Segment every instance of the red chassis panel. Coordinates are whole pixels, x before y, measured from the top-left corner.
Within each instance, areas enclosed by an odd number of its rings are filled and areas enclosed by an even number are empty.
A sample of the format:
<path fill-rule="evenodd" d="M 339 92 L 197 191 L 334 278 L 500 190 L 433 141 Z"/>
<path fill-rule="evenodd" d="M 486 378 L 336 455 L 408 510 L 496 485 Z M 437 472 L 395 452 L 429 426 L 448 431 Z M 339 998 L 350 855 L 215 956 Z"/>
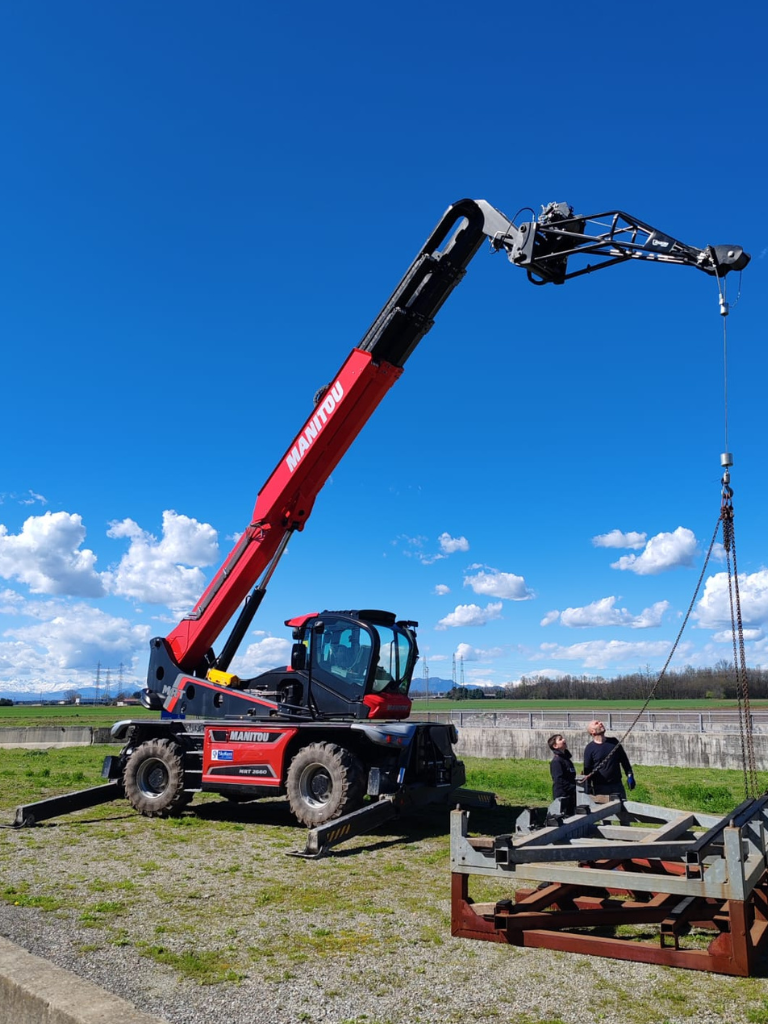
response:
<path fill-rule="evenodd" d="M 206 725 L 204 732 L 203 765 L 202 783 L 216 785 L 227 784 L 264 786 L 278 788 L 284 784 L 285 754 L 288 744 L 298 731 L 295 726 L 280 726 L 269 723 L 252 724 L 246 723 L 224 723 L 220 725 Z"/>

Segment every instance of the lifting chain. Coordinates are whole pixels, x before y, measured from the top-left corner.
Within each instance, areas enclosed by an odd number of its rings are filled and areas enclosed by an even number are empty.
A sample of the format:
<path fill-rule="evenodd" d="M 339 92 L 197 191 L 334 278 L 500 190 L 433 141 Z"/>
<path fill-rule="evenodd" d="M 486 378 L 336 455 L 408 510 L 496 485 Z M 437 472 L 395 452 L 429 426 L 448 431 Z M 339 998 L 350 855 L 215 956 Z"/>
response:
<path fill-rule="evenodd" d="M 736 684 L 745 793 L 747 799 L 756 798 L 759 793 L 747 673 L 736 554 L 733 500 L 729 469 L 734 461 L 728 449 L 728 385 L 727 362 L 727 318 L 730 312 L 730 306 L 726 299 L 725 284 L 717 274 L 720 313 L 723 319 L 723 345 L 725 442 L 726 452 L 721 455 L 721 464 L 724 470 L 721 482 L 721 505 L 720 512 L 695 591 L 674 644 L 662 669 L 643 705 L 619 741 L 602 761 L 601 766 L 606 765 L 621 747 L 644 713 L 663 679 L 685 629 L 698 596 L 722 521 L 723 545 L 726 556 L 733 651 L 733 662 Z"/>
<path fill-rule="evenodd" d="M 734 665 L 739 716 L 742 762 L 746 798 L 755 798 L 758 794 L 758 785 L 746 662 L 736 554 L 733 500 L 733 491 L 730 485 L 730 476 L 726 468 L 722 482 L 721 518 L 723 525 L 723 544 L 726 556 Z"/>
<path fill-rule="evenodd" d="M 600 762 L 598 767 L 603 768 L 607 765 L 622 746 L 648 707 L 664 677 L 679 644 L 692 612 L 700 590 L 720 527 L 720 523 L 723 518 L 722 511 L 718 517 L 715 527 L 696 587 L 677 636 L 667 657 L 666 661 L 644 703 L 620 739 Z"/>
<path fill-rule="evenodd" d="M 734 656 L 734 665 L 736 678 L 743 772 L 746 799 L 758 796 L 758 785 L 746 664 L 735 546 L 733 492 L 729 484 L 729 475 L 726 469 L 723 479 L 721 508 L 696 587 L 677 636 L 668 655 L 666 661 L 644 703 L 620 739 L 600 762 L 599 768 L 606 767 L 622 746 L 647 709 L 666 673 L 684 632 L 699 594 L 722 522 L 723 532 L 723 545 L 726 554 Z"/>
<path fill-rule="evenodd" d="M 735 542 L 733 491 L 730 485 L 730 469 L 734 458 L 728 450 L 728 348 L 727 321 L 731 307 L 726 300 L 725 283 L 716 275 L 723 328 L 724 420 L 725 451 L 721 456 L 721 464 L 724 470 L 721 482 L 721 518 L 723 525 L 723 545 L 726 555 L 733 653 L 733 662 L 736 685 L 745 794 L 746 798 L 755 798 L 758 794 L 758 785 L 744 643 Z"/>

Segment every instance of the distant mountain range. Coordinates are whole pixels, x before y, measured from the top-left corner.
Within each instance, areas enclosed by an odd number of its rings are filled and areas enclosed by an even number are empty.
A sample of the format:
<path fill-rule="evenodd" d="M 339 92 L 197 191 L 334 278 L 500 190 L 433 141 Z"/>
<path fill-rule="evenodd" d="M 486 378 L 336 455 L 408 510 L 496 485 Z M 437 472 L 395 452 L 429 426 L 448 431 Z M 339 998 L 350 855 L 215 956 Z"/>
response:
<path fill-rule="evenodd" d="M 430 695 L 446 693 L 453 688 L 455 684 L 450 680 L 430 676 L 428 681 L 423 678 L 414 678 L 412 682 L 410 692 L 411 696 L 418 694 L 423 694 L 427 692 L 427 681 L 428 683 L 428 691 Z M 483 689 L 470 683 L 464 685 L 467 689 Z"/>
<path fill-rule="evenodd" d="M 103 699 L 106 691 L 103 682 L 97 691 L 95 685 L 80 686 L 72 682 L 64 682 L 53 686 L 47 685 L 44 689 L 32 683 L 26 684 L 21 683 L 0 688 L 0 698 L 23 701 L 46 700 L 61 700 L 71 691 L 75 691 L 84 699 L 90 701 L 98 698 Z M 121 691 L 130 696 L 138 690 L 142 689 L 145 684 L 134 680 L 123 680 L 122 684 L 115 678 L 110 680 L 109 693 L 113 699 Z M 447 693 L 455 685 L 451 680 L 430 676 L 428 682 L 428 691 L 430 695 Z M 411 688 L 411 696 L 425 694 L 427 690 L 427 681 L 420 677 L 413 680 Z M 465 683 L 466 689 L 483 689 L 472 684 Z"/>
<path fill-rule="evenodd" d="M 17 684 L 0 688 L 0 698 L 26 702 L 38 700 L 48 701 L 62 700 L 69 692 L 76 692 L 84 699 L 90 701 L 97 699 L 104 699 L 106 695 L 105 687 L 102 683 L 97 692 L 95 685 L 81 686 L 71 682 L 65 682 L 54 686 L 48 685 L 44 688 L 30 684 Z M 130 695 L 144 686 L 134 680 L 128 681 L 124 680 L 121 686 L 117 680 L 110 682 L 109 694 L 113 699 L 120 691 Z"/>

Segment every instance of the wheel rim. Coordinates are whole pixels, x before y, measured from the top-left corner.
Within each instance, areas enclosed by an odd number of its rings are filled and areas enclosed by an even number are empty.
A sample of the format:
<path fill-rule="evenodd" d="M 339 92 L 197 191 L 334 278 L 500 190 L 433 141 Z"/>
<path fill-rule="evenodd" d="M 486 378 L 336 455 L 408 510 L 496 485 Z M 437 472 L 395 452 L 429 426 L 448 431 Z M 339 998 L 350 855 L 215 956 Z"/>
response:
<path fill-rule="evenodd" d="M 143 762 L 136 774 L 136 786 L 143 796 L 149 799 L 156 799 L 163 795 L 167 790 L 169 782 L 169 774 L 166 766 L 161 759 L 151 758 Z"/>
<path fill-rule="evenodd" d="M 302 772 L 299 779 L 299 791 L 302 799 L 309 807 L 323 807 L 328 804 L 333 792 L 333 783 L 330 775 L 326 768 L 319 764 L 313 764 L 306 767 Z"/>

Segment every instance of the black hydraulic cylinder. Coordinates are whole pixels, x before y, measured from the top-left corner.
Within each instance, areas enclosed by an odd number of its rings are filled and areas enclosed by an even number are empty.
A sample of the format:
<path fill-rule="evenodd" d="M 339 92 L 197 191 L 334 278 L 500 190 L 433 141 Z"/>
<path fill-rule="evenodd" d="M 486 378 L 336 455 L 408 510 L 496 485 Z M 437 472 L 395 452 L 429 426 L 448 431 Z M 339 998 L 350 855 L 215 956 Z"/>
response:
<path fill-rule="evenodd" d="M 255 588 L 245 601 L 242 609 L 228 638 L 215 662 L 215 667 L 223 671 L 227 670 L 241 643 L 265 595 L 265 588 Z"/>

